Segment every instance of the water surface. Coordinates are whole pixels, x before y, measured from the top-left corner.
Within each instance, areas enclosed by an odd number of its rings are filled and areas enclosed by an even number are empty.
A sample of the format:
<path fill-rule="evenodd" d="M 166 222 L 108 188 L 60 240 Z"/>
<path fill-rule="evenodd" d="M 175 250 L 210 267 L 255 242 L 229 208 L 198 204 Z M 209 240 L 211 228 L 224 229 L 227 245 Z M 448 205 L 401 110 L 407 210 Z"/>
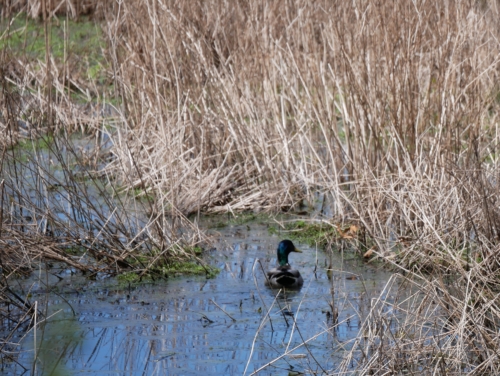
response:
<path fill-rule="evenodd" d="M 291 372 L 319 372 L 335 369 L 343 354 L 352 347 L 351 340 L 357 336 L 361 318 L 368 312 L 372 298 L 379 296 L 391 274 L 364 263 L 351 254 L 334 253 L 331 273 L 327 273 L 328 257 L 322 251 L 297 243 L 304 252 L 291 254 L 290 262 L 303 273 L 305 283 L 301 290 L 282 293 L 264 286 L 264 277 L 260 265 L 266 270 L 275 265 L 277 245 L 287 234 L 269 235 L 265 223 L 239 224 L 219 229 L 219 243 L 208 257 L 222 272 L 212 280 L 201 276 L 182 276 L 136 287 L 119 286 L 115 280 L 89 281 L 68 270 L 39 270 L 40 281 L 32 285 L 32 300 L 52 315 L 45 324 L 29 334 L 24 341 L 18 361 L 6 365 L 6 374 L 21 374 L 36 367 L 36 374 L 137 375 L 249 375 L 257 371 L 259 375 L 287 375 Z M 335 327 L 330 315 L 332 296 L 339 311 L 339 324 Z M 57 293 L 47 293 L 46 282 L 57 286 Z"/>

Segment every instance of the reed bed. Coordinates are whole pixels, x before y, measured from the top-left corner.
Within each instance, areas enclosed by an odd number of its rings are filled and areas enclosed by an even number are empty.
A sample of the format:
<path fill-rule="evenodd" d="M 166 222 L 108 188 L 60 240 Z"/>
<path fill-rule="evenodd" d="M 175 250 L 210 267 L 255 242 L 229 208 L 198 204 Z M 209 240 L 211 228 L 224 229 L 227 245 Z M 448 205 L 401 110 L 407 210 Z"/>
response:
<path fill-rule="evenodd" d="M 373 374 L 414 372 L 459 373 L 498 373 L 498 301 L 500 217 L 498 206 L 498 130 L 500 38 L 498 26 L 499 6 L 497 1 L 435 2 L 429 0 L 392 2 L 266 1 L 145 1 L 110 2 L 100 18 L 107 45 L 104 49 L 116 105 L 116 116 L 105 166 L 96 169 L 121 187 L 152 194 L 150 224 L 162 233 L 167 212 L 173 232 L 189 223 L 184 219 L 192 214 L 233 212 L 241 210 L 289 210 L 314 199 L 314 193 L 323 193 L 332 205 L 334 216 L 325 220 L 332 226 L 360 223 L 375 257 L 386 261 L 418 287 L 417 313 L 400 324 L 389 340 L 369 325 L 385 325 L 377 302 L 365 322 L 369 335 L 352 349 L 363 354 L 354 371 Z M 56 64 L 47 69 L 28 69 L 39 77 L 37 87 L 51 81 L 57 93 Z M 68 112 L 52 110 L 64 102 L 46 94 L 38 97 L 63 125 Z M 346 364 L 331 373 L 353 372 L 346 365 L 356 356 L 346 353 Z M 432 309 L 422 309 L 425 302 L 433 301 Z M 426 329 L 429 320 L 437 322 L 431 330 Z"/>

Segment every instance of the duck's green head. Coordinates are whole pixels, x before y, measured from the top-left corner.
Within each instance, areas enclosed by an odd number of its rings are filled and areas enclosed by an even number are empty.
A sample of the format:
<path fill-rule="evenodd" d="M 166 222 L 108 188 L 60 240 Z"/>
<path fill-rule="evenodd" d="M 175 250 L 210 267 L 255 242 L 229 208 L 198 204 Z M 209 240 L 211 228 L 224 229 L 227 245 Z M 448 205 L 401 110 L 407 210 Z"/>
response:
<path fill-rule="evenodd" d="M 292 241 L 288 240 L 284 240 L 279 243 L 277 251 L 277 255 L 278 261 L 280 266 L 284 266 L 288 264 L 288 255 L 293 252 L 299 252 L 299 253 L 303 252 L 296 248 L 292 242 Z"/>

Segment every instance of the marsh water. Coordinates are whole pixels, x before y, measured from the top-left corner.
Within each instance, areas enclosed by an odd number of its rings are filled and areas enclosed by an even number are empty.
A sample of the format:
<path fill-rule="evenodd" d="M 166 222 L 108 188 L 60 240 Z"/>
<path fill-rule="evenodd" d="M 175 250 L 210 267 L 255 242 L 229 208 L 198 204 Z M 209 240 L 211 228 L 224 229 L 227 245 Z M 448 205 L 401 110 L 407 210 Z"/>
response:
<path fill-rule="evenodd" d="M 178 276 L 167 280 L 130 287 L 111 279 L 89 281 L 68 269 L 38 270 L 39 281 L 30 280 L 31 300 L 47 311 L 49 319 L 23 339 L 21 353 L 15 362 L 5 365 L 5 374 L 34 374 L 151 375 L 249 375 L 255 372 L 260 375 L 285 375 L 306 372 L 319 372 L 335 369 L 343 353 L 352 347 L 351 340 L 358 335 L 360 320 L 369 308 L 373 297 L 378 297 L 390 276 L 388 272 L 366 264 L 353 255 L 334 252 L 331 262 L 332 272 L 326 272 L 330 259 L 323 251 L 298 243 L 303 252 L 290 255 L 291 261 L 302 273 L 306 282 L 300 291 L 279 292 L 265 287 L 261 263 L 264 271 L 276 263 L 275 250 L 279 241 L 287 237 L 285 233 L 269 235 L 267 223 L 259 221 L 240 224 L 229 224 L 224 228 L 210 231 L 219 239 L 216 248 L 207 253 L 208 260 L 222 271 L 214 278 L 208 279 L 203 276 Z M 338 324 L 334 329 L 331 317 L 332 285 L 334 289 L 334 300 L 339 312 Z M 56 287 L 53 292 L 47 293 L 47 286 Z"/>

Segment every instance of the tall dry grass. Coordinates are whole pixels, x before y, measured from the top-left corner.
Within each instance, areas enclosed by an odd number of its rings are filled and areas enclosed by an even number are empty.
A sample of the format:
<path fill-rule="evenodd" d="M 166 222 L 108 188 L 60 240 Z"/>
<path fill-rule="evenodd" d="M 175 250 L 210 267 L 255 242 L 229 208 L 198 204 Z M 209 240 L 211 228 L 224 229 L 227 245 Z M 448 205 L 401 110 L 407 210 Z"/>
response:
<path fill-rule="evenodd" d="M 155 192 L 162 207 L 187 213 L 290 208 L 319 191 L 327 194 L 334 206 L 334 222 L 360 222 L 379 255 L 418 282 L 420 300 L 438 302 L 432 314 L 445 315 L 435 330 L 447 325 L 446 347 L 441 340 L 428 342 L 429 331 L 423 330 L 430 311 L 416 315 L 399 329 L 419 336 L 411 350 L 420 349 L 426 357 L 410 356 L 405 351 L 394 353 L 394 348 L 409 349 L 403 338 L 393 333 L 387 353 L 396 355 L 389 360 L 367 356 L 355 369 L 379 373 L 430 370 L 439 363 L 442 372 L 497 372 L 498 334 L 499 311 L 497 301 L 499 247 L 498 172 L 499 10 L 497 2 L 418 2 L 237 1 L 229 3 L 217 0 L 189 2 L 129 1 L 106 14 L 105 27 L 117 90 L 123 105 L 123 126 L 117 129 L 113 159 L 108 168 L 126 184 Z M 372 344 L 387 345 L 375 331 Z"/>
<path fill-rule="evenodd" d="M 90 77 L 82 77 L 86 70 L 79 65 L 86 58 L 71 53 L 68 18 L 61 20 L 55 19 L 53 2 L 6 2 L 0 5 L 3 17 L 10 16 L 11 20 L 2 20 L 0 62 L 0 329 L 0 362 L 15 358 L 20 340 L 19 334 L 43 322 L 45 310 L 30 298 L 30 293 L 13 287 L 16 277 L 27 276 L 36 268 L 44 267 L 49 274 L 54 266 L 64 265 L 71 271 L 80 271 L 92 279 L 129 273 L 129 281 L 138 280 L 144 277 L 167 278 L 176 264 L 188 261 L 200 263 L 209 275 L 212 271 L 197 255 L 194 248 L 206 240 L 205 235 L 181 214 L 177 215 L 175 227 L 166 215 L 156 207 L 154 197 L 148 196 L 139 198 L 125 194 L 125 190 L 104 167 L 109 154 L 109 135 L 118 120 L 114 116 L 113 105 L 102 104 L 106 92 L 100 83 Z M 28 20 L 21 29 L 13 30 L 14 20 L 25 16 L 8 12 L 23 11 L 37 19 L 34 25 L 39 28 L 37 35 L 45 41 L 45 59 L 37 57 L 36 39 L 30 44 L 31 37 L 25 29 L 24 50 L 16 50 L 7 42 L 24 28 L 29 29 Z M 56 23 L 64 24 L 64 58 L 54 56 L 51 43 L 51 26 Z M 36 5 L 41 14 L 29 13 Z M 83 103 L 82 96 L 86 97 L 89 103 Z"/>
<path fill-rule="evenodd" d="M 498 373 L 498 286 L 499 272 L 498 147 L 499 65 L 500 53 L 498 23 L 499 5 L 496 1 L 436 2 L 426 0 L 393 2 L 339 1 L 143 1 L 112 2 L 103 14 L 103 27 L 109 44 L 104 52 L 112 67 L 110 74 L 119 104 L 118 119 L 109 135 L 113 141 L 109 162 L 103 171 L 131 189 L 140 189 L 154 196 L 149 212 L 159 230 L 168 221 L 174 234 L 185 215 L 203 212 L 231 212 L 244 209 L 265 210 L 287 209 L 312 198 L 317 191 L 327 194 L 335 213 L 329 224 L 360 222 L 377 256 L 392 264 L 416 285 L 415 301 L 406 300 L 397 307 L 415 315 L 395 326 L 384 327 L 383 302 L 375 304 L 364 325 L 364 333 L 337 372 L 383 372 Z M 44 70 L 33 70 L 42 88 L 48 77 L 57 83 L 54 65 Z M 390 329 L 370 330 L 371 324 Z M 55 112 L 56 120 L 69 112 Z M 168 213 L 173 220 L 162 222 Z"/>
<path fill-rule="evenodd" d="M 231 5 L 217 2 L 130 2 L 107 14 L 106 26 L 116 81 L 123 104 L 123 126 L 117 132 L 113 171 L 131 186 L 145 186 L 162 193 L 165 201 L 188 214 L 199 210 L 222 211 L 256 207 L 273 208 L 297 204 L 301 198 L 321 189 L 331 195 L 340 218 L 355 217 L 362 220 L 374 238 L 390 239 L 390 233 L 419 239 L 433 229 L 451 239 L 469 238 L 496 241 L 499 216 L 495 207 L 497 154 L 498 51 L 495 3 L 466 4 L 421 2 L 393 4 L 298 2 L 255 3 L 237 2 Z"/>

